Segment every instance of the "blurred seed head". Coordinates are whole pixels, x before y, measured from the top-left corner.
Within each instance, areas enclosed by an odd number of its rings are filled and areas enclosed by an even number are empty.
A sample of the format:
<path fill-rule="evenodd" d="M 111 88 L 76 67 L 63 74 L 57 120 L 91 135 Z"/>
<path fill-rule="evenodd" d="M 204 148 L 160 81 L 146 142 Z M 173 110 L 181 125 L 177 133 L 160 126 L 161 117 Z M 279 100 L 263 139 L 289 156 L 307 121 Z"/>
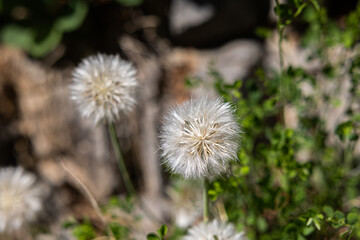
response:
<path fill-rule="evenodd" d="M 171 110 L 165 118 L 160 137 L 162 156 L 169 169 L 174 173 L 181 174 L 185 179 L 208 178 L 219 175 L 225 171 L 227 166 L 230 161 L 237 158 L 237 153 L 241 131 L 234 115 L 234 110 L 229 103 L 223 103 L 222 99 L 217 99 L 211 100 L 207 98 L 187 101 Z"/>
<path fill-rule="evenodd" d="M 247 239 L 244 232 L 238 233 L 237 233 L 233 224 L 229 223 L 224 223 L 220 222 L 217 220 L 213 220 L 212 222 L 206 223 L 203 222 L 196 226 L 188 230 L 188 234 L 182 239 L 185 240 L 215 240 L 213 239 L 222 240 L 245 240 Z"/>
<path fill-rule="evenodd" d="M 82 115 L 93 120 L 96 124 L 102 121 L 109 122 L 116 121 L 123 114 L 127 114 L 133 109 L 136 104 L 135 92 L 138 85 L 138 81 L 136 75 L 137 71 L 131 63 L 121 59 L 118 55 L 113 55 L 98 54 L 98 55 L 89 57 L 83 60 L 73 72 L 73 82 L 70 87 L 71 91 L 71 97 L 77 104 Z"/>
<path fill-rule="evenodd" d="M 12 168 L 14 167 L 9 167 L 0 169 L 0 232 L 12 232 L 19 229 L 28 223 L 34 220 L 38 211 L 41 210 L 42 204 L 42 195 L 41 188 L 36 185 L 36 179 L 34 175 L 26 172 L 20 167 Z"/>

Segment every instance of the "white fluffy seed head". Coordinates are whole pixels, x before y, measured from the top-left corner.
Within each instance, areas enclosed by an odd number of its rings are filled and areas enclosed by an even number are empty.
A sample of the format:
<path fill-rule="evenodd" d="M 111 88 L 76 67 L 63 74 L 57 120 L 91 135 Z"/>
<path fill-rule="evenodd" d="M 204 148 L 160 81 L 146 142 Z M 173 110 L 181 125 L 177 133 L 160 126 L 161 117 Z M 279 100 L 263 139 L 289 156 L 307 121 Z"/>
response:
<path fill-rule="evenodd" d="M 206 98 L 188 101 L 172 109 L 165 118 L 164 124 L 161 132 L 160 139 L 161 144 L 160 147 L 164 161 L 173 173 L 181 174 L 185 179 L 208 178 L 219 175 L 225 171 L 227 166 L 230 161 L 237 158 L 237 153 L 241 131 L 234 115 L 234 110 L 229 103 L 223 103 L 222 99 L 217 99 L 211 100 Z"/>
<path fill-rule="evenodd" d="M 222 223 L 217 220 L 213 220 L 212 222 L 206 223 L 203 222 L 196 226 L 188 230 L 188 234 L 181 240 L 216 240 L 214 239 L 221 240 L 245 240 L 247 239 L 244 232 L 238 233 L 237 233 L 233 224 L 229 223 Z"/>
<path fill-rule="evenodd" d="M 42 202 L 42 198 L 41 189 L 35 184 L 36 180 L 35 176 L 31 173 L 27 173 L 20 167 L 12 168 L 14 167 L 9 167 L 0 169 L 0 232 L 12 232 L 22 228 L 21 227 L 34 220 L 38 211 L 41 210 Z"/>
<path fill-rule="evenodd" d="M 71 93 L 71 97 L 77 104 L 80 111 L 83 116 L 93 119 L 96 124 L 102 121 L 111 122 L 115 121 L 123 114 L 127 114 L 133 109 L 136 104 L 135 92 L 138 85 L 138 81 L 136 75 L 137 72 L 135 68 L 131 63 L 121 59 L 118 55 L 113 55 L 98 54 L 98 55 L 89 57 L 83 60 L 73 72 L 73 82 L 70 87 Z"/>

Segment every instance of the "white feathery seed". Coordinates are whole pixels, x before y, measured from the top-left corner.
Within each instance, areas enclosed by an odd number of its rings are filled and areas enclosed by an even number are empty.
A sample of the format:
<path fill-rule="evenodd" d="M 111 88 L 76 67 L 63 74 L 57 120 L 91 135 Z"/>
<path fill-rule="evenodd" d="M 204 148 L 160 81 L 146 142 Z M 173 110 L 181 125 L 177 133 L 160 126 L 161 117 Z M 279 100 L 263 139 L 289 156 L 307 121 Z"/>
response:
<path fill-rule="evenodd" d="M 42 209 L 42 198 L 41 189 L 36 184 L 36 179 L 34 175 L 26 172 L 20 167 L 8 167 L 0 169 L 0 232 L 12 232 L 22 228 L 26 224 L 34 220 L 38 211 Z"/>
<path fill-rule="evenodd" d="M 219 175 L 225 171 L 229 162 L 236 159 L 241 131 L 234 115 L 234 110 L 229 103 L 224 103 L 221 98 L 211 100 L 207 98 L 194 99 L 190 100 L 172 109 L 165 118 L 162 130 L 160 136 L 160 148 L 164 162 L 173 173 L 180 174 L 187 179 L 208 178 Z"/>
<path fill-rule="evenodd" d="M 133 109 L 136 104 L 136 98 L 135 94 L 138 84 L 138 80 L 136 76 L 137 72 L 136 68 L 129 62 L 121 59 L 118 55 L 112 55 L 98 54 L 95 56 L 91 56 L 83 60 L 73 72 L 73 82 L 70 87 L 71 93 L 71 98 L 76 102 L 81 113 L 85 117 L 93 119 L 96 124 L 102 121 L 112 122 L 117 120 L 122 114 L 126 115 Z"/>
<path fill-rule="evenodd" d="M 182 240 L 235 240 L 247 240 L 247 239 L 244 232 L 239 232 L 241 233 L 236 232 L 236 230 L 233 224 L 229 223 L 224 223 L 220 222 L 217 220 L 213 220 L 212 222 L 206 223 L 203 222 L 196 226 L 188 230 L 188 234 L 184 237 L 183 236 Z"/>

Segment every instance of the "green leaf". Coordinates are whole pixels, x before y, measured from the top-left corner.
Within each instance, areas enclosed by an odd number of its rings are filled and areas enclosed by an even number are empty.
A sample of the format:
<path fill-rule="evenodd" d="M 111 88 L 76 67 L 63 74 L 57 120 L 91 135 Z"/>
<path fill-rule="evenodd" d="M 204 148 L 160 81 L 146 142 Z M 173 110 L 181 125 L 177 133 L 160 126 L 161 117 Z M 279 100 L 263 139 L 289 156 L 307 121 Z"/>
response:
<path fill-rule="evenodd" d="M 350 137 L 353 130 L 353 122 L 351 121 L 347 121 L 338 125 L 335 131 L 335 132 L 342 141 Z"/>
<path fill-rule="evenodd" d="M 268 226 L 268 225 L 265 219 L 261 217 L 258 217 L 256 223 L 258 228 L 260 232 L 265 232 L 267 230 Z"/>
<path fill-rule="evenodd" d="M 317 1 L 318 0 L 309 0 L 311 1 L 313 5 L 316 10 L 316 11 L 320 11 L 320 7 Z"/>
<path fill-rule="evenodd" d="M 307 222 L 306 226 L 309 226 L 313 221 L 312 217 L 311 219 L 310 217 Z"/>
<path fill-rule="evenodd" d="M 34 42 L 32 48 L 28 50 L 30 54 L 34 56 L 35 57 L 42 57 L 48 53 L 56 47 L 60 42 L 62 38 L 62 33 L 58 32 L 56 29 L 52 29 L 50 33 L 43 39 L 39 42 Z"/>
<path fill-rule="evenodd" d="M 111 230 L 116 238 L 117 239 L 128 239 L 129 237 L 130 229 L 126 227 L 121 225 L 116 222 L 112 222 L 110 225 Z"/>
<path fill-rule="evenodd" d="M 294 17 L 296 17 L 300 15 L 305 7 L 307 6 L 307 3 L 303 3 L 302 5 L 298 7 L 297 11 L 295 12 Z"/>
<path fill-rule="evenodd" d="M 336 210 L 334 215 L 336 219 L 340 220 L 341 219 L 345 218 L 345 217 L 344 213 L 340 212 L 342 211 Z"/>
<path fill-rule="evenodd" d="M 288 4 L 278 4 L 280 5 L 276 5 L 275 9 L 274 9 L 277 16 L 282 19 L 288 18 L 292 16 L 292 11 Z"/>
<path fill-rule="evenodd" d="M 151 233 L 147 235 L 147 240 L 161 240 L 161 238 L 157 235 L 155 233 Z"/>
<path fill-rule="evenodd" d="M 79 240 L 90 240 L 96 237 L 95 231 L 94 230 L 90 223 L 86 222 L 78 226 L 76 226 L 73 230 L 73 235 Z"/>
<path fill-rule="evenodd" d="M 54 24 L 54 28 L 58 30 L 60 32 L 66 32 L 73 31 L 80 27 L 84 20 L 87 14 L 88 8 L 86 4 L 82 1 L 76 1 L 74 8 L 73 13 L 65 16 L 63 16 L 57 19 Z"/>
<path fill-rule="evenodd" d="M 162 225 L 157 231 L 160 236 L 163 237 L 166 235 L 167 231 L 168 230 L 166 225 Z"/>
<path fill-rule="evenodd" d="M 318 219 L 314 218 L 313 221 L 316 228 L 320 231 L 321 229 L 321 225 Z"/>
<path fill-rule="evenodd" d="M 333 218 L 332 217 L 334 216 L 334 212 L 332 208 L 329 206 L 325 206 L 324 205 L 323 210 L 327 217 Z"/>
<path fill-rule="evenodd" d="M 271 36 L 272 32 L 272 30 L 268 28 L 262 27 L 257 27 L 255 30 L 255 34 L 260 37 L 263 38 L 269 38 Z"/>
<path fill-rule="evenodd" d="M 34 32 L 30 29 L 24 28 L 18 25 L 12 24 L 4 27 L 1 31 L 1 41 L 7 44 L 14 45 L 12 46 L 17 46 L 27 51 L 28 51 L 32 48 L 33 44 L 33 40 L 35 36 Z"/>
<path fill-rule="evenodd" d="M 240 174 L 243 176 L 247 175 L 250 171 L 250 170 L 249 166 L 244 166 L 240 168 Z"/>
<path fill-rule="evenodd" d="M 354 225 L 357 221 L 358 223 L 359 217 L 357 213 L 355 213 L 351 212 L 351 214 L 350 212 L 347 216 L 347 222 L 352 225 Z"/>
<path fill-rule="evenodd" d="M 307 236 L 314 232 L 315 228 L 312 226 L 307 226 L 309 227 L 305 227 L 303 230 L 303 235 Z"/>
<path fill-rule="evenodd" d="M 75 219 L 71 219 L 66 221 L 65 220 L 62 224 L 62 227 L 66 229 L 74 226 L 77 224 L 78 224 Z"/>
<path fill-rule="evenodd" d="M 340 236 L 341 238 L 345 236 L 350 232 L 348 231 L 346 231 L 340 234 Z"/>

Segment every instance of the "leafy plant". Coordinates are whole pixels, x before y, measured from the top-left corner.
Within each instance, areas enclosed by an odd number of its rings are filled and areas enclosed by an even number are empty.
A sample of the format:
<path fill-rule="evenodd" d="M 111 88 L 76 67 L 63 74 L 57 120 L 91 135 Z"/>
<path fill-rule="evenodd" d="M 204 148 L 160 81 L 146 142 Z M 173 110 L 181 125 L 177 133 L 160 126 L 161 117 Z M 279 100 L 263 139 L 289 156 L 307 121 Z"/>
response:
<path fill-rule="evenodd" d="M 162 225 L 157 231 L 157 233 L 150 233 L 147 235 L 147 239 L 150 240 L 161 240 L 166 239 L 164 238 L 167 233 L 168 229 L 167 231 L 167 227 L 166 225 Z"/>

